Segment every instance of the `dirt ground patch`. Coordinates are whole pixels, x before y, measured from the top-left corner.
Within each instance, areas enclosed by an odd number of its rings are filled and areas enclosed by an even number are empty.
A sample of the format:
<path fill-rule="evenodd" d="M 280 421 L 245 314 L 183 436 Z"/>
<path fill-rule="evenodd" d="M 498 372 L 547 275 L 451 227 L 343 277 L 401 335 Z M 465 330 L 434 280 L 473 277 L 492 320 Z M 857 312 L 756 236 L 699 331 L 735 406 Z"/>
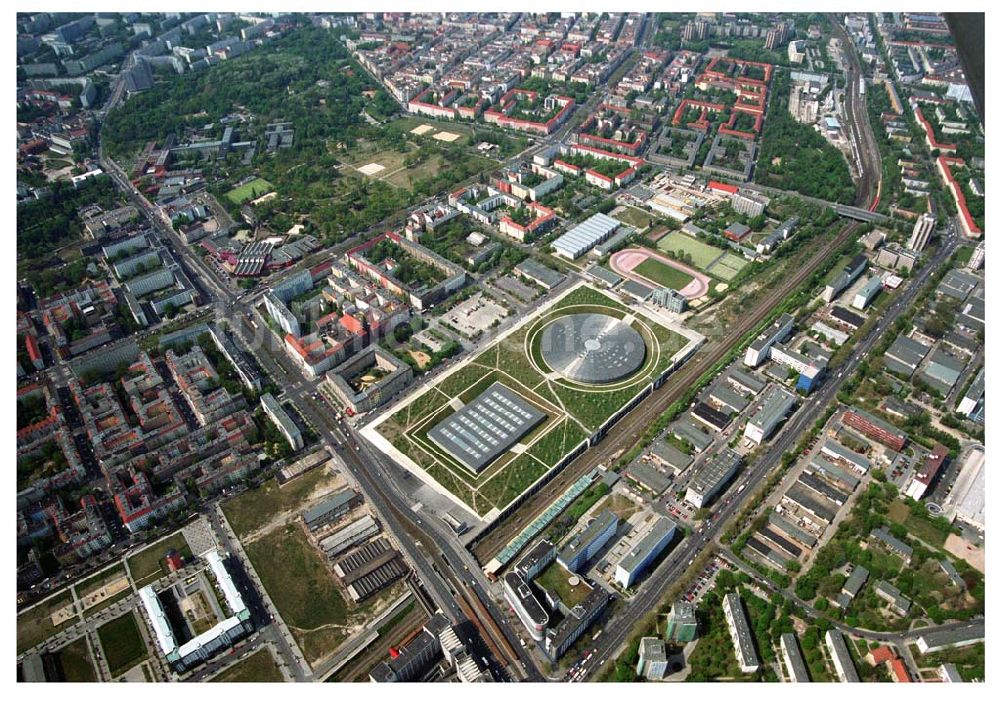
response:
<path fill-rule="evenodd" d="M 422 369 L 426 367 L 431 361 L 430 355 L 422 351 L 414 350 L 410 350 L 408 353 L 418 365 Z"/>
<path fill-rule="evenodd" d="M 981 573 L 985 574 L 985 549 L 981 546 L 977 547 L 973 545 L 965 539 L 955 534 L 950 534 L 946 539 L 944 545 L 945 550 L 958 558 L 963 559 L 972 567 Z"/>

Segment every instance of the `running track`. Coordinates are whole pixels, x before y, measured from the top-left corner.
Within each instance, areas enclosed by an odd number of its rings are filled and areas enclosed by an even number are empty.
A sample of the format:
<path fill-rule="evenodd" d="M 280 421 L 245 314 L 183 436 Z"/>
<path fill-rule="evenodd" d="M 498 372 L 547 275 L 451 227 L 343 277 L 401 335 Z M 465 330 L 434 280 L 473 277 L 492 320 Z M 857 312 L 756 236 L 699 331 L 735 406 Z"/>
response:
<path fill-rule="evenodd" d="M 628 248 L 613 254 L 610 259 L 610 265 L 614 272 L 633 280 L 657 288 L 663 287 L 660 284 L 634 271 L 635 268 L 648 258 L 653 258 L 668 266 L 691 276 L 694 279 L 678 292 L 690 300 L 704 296 L 709 291 L 710 279 L 701 272 L 647 249 L 637 248 Z"/>

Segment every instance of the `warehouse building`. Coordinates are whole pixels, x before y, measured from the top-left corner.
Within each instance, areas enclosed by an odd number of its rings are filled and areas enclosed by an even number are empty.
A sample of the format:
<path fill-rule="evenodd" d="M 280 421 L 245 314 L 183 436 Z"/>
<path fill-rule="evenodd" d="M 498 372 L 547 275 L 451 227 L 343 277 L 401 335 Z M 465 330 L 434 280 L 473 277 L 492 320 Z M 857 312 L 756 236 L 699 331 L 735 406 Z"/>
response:
<path fill-rule="evenodd" d="M 639 579 L 649 565 L 670 545 L 677 531 L 677 525 L 671 519 L 664 517 L 658 517 L 646 534 L 619 562 L 616 567 L 615 580 L 624 588 L 629 588 Z"/>
<path fill-rule="evenodd" d="M 513 446 L 524 436 L 545 419 L 547 415 L 502 383 L 495 382 L 473 400 L 454 413 L 437 424 L 427 434 L 428 438 L 467 468 L 478 474 L 494 460 Z"/>
<path fill-rule="evenodd" d="M 693 418 L 710 429 L 716 432 L 722 431 L 730 422 L 728 415 L 714 408 L 703 402 L 698 402 L 690 413 Z"/>
<path fill-rule="evenodd" d="M 867 437 L 883 444 L 896 451 L 902 450 L 906 443 L 908 435 L 887 422 L 869 413 L 859 409 L 852 408 L 845 411 L 842 417 L 843 424 L 859 431 Z"/>
<path fill-rule="evenodd" d="M 755 395 L 759 394 L 766 386 L 766 381 L 753 374 L 735 367 L 730 369 L 725 378 L 727 382 L 737 388 L 738 391 Z"/>
<path fill-rule="evenodd" d="M 839 306 L 832 306 L 830 312 L 830 316 L 842 324 L 854 330 L 860 328 L 866 321 L 865 317 L 843 307 Z"/>
<path fill-rule="evenodd" d="M 862 254 L 857 254 L 845 267 L 842 272 L 835 277 L 831 282 L 826 285 L 823 294 L 824 301 L 831 302 L 845 289 L 852 284 L 865 269 L 868 262 L 866 257 Z"/>
<path fill-rule="evenodd" d="M 941 345 L 931 353 L 924 366 L 918 373 L 919 377 L 932 387 L 943 395 L 948 395 L 961 376 L 965 366 L 965 362 Z"/>
<path fill-rule="evenodd" d="M 782 423 L 789 412 L 795 404 L 795 396 L 780 386 L 775 385 L 764 395 L 759 407 L 748 420 L 744 432 L 744 436 L 755 443 L 760 444 L 770 436 L 778 425 Z"/>
<path fill-rule="evenodd" d="M 551 290 L 565 279 L 565 275 L 550 268 L 529 258 L 520 263 L 513 269 L 514 273 L 538 285 L 546 290 Z"/>
<path fill-rule="evenodd" d="M 736 655 L 737 661 L 742 672 L 747 673 L 756 672 L 760 667 L 760 662 L 756 648 L 744 610 L 742 601 L 738 594 L 732 592 L 726 594 L 723 599 L 723 607 L 727 625 Z"/>
<path fill-rule="evenodd" d="M 870 469 L 871 465 L 870 461 L 864 456 L 845 447 L 833 439 L 826 438 L 821 446 L 820 452 L 835 460 L 847 463 L 851 469 L 863 475 L 867 473 Z"/>
<path fill-rule="evenodd" d="M 692 457 L 677 448 L 671 444 L 664 438 L 660 436 L 650 447 L 647 455 L 651 458 L 653 462 L 675 474 L 680 473 L 690 465 L 693 461 Z"/>
<path fill-rule="evenodd" d="M 743 411 L 749 403 L 749 400 L 742 395 L 736 392 L 726 383 L 721 380 L 710 390 L 709 399 L 720 407 L 733 413 L 738 413 Z"/>
<path fill-rule="evenodd" d="M 654 495 L 661 495 L 672 483 L 672 475 L 641 459 L 636 459 L 624 469 L 623 476 L 635 482 L 642 488 L 649 491 Z"/>
<path fill-rule="evenodd" d="M 362 517 L 350 523 L 319 542 L 319 547 L 331 558 L 363 542 L 372 536 L 378 533 L 380 529 L 379 525 L 372 516 L 367 514 Z"/>
<path fill-rule="evenodd" d="M 703 507 L 710 502 L 736 473 L 742 460 L 741 456 L 731 449 L 727 447 L 704 462 L 689 482 L 685 496 L 685 500 L 697 508 Z"/>
<path fill-rule="evenodd" d="M 926 356 L 930 351 L 930 347 L 906 336 L 898 336 L 886 352 L 884 358 L 885 369 L 909 379 Z"/>
<path fill-rule="evenodd" d="M 815 455 L 811 458 L 806 470 L 809 472 L 817 473 L 827 480 L 843 487 L 852 492 L 860 482 L 860 478 L 850 471 L 839 466 L 821 455 Z"/>
<path fill-rule="evenodd" d="M 573 228 L 555 240 L 552 245 L 557 254 L 573 261 L 586 253 L 595 246 L 611 237 L 615 230 L 620 226 L 620 222 L 602 213 L 597 213 Z"/>
<path fill-rule="evenodd" d="M 882 289 L 882 280 L 877 276 L 871 276 L 855 294 L 851 302 L 851 306 L 858 310 L 863 310 L 867 308 Z"/>
<path fill-rule="evenodd" d="M 619 521 L 618 516 L 608 510 L 604 510 L 591 520 L 585 528 L 571 539 L 558 553 L 557 560 L 563 567 L 572 572 L 579 572 L 616 533 Z"/>
<path fill-rule="evenodd" d="M 799 481 L 796 481 L 786 492 L 782 499 L 794 504 L 820 521 L 816 524 L 826 525 L 832 522 L 838 512 L 838 505 L 818 495 L 814 491 L 810 490 Z"/>
<path fill-rule="evenodd" d="M 303 521 L 310 530 L 314 531 L 328 524 L 335 522 L 362 503 L 362 497 L 352 489 L 346 489 L 336 493 L 322 502 L 303 513 Z"/>

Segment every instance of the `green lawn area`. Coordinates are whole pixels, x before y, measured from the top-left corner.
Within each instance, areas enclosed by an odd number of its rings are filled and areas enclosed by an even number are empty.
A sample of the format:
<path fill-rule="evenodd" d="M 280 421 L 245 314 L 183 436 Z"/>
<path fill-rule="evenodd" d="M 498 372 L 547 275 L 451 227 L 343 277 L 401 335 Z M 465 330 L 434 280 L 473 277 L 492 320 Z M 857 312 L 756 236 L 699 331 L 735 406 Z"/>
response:
<path fill-rule="evenodd" d="M 246 551 L 259 578 L 308 660 L 315 660 L 329 653 L 347 637 L 343 629 L 347 622 L 347 606 L 321 554 L 310 544 L 302 531 L 296 525 L 288 525 L 271 532 L 246 546 Z"/>
<path fill-rule="evenodd" d="M 720 248 L 701 241 L 680 231 L 676 230 L 671 232 L 657 242 L 657 249 L 669 256 L 670 251 L 690 254 L 694 266 L 704 271 L 709 264 L 725 252 Z"/>
<path fill-rule="evenodd" d="M 634 268 L 634 272 L 664 287 L 680 290 L 693 280 L 692 276 L 684 272 L 671 267 L 654 258 L 648 258 Z"/>
<path fill-rule="evenodd" d="M 275 479 L 270 479 L 259 488 L 245 492 L 223 503 L 223 510 L 230 525 L 237 536 L 241 538 L 263 526 L 280 513 L 297 507 L 306 501 L 309 497 L 329 476 L 325 468 L 319 467 L 280 487 Z"/>
<path fill-rule="evenodd" d="M 567 607 L 571 608 L 582 602 L 591 591 L 591 588 L 576 576 L 566 570 L 558 563 L 553 562 L 537 577 L 536 583 L 558 597 Z M 570 584 L 570 578 L 574 578 L 578 581 L 575 586 Z"/>
<path fill-rule="evenodd" d="M 939 528 L 929 519 L 917 513 L 911 511 L 910 507 L 901 500 L 897 500 L 889 505 L 887 517 L 892 520 L 903 525 L 911 535 L 936 548 L 943 549 L 944 543 L 947 537 L 947 532 Z"/>
<path fill-rule="evenodd" d="M 936 667 L 945 663 L 951 663 L 955 664 L 966 683 L 974 680 L 985 681 L 985 644 L 981 642 L 972 645 L 959 648 L 954 648 L 915 657 L 918 667 Z"/>
<path fill-rule="evenodd" d="M 236 204 L 241 204 L 247 200 L 254 199 L 274 190 L 274 186 L 269 182 L 261 178 L 255 178 L 255 179 L 226 193 L 227 199 Z"/>
<path fill-rule="evenodd" d="M 132 612 L 99 627 L 97 633 L 112 676 L 116 677 L 124 673 L 147 658 L 147 650 L 134 615 Z"/>
<path fill-rule="evenodd" d="M 151 583 L 168 574 L 165 564 L 166 554 L 171 550 L 177 550 L 186 561 L 193 556 L 182 531 L 178 531 L 167 538 L 152 545 L 128 558 L 127 563 L 133 582 L 137 589 Z"/>
<path fill-rule="evenodd" d="M 283 682 L 284 678 L 268 648 L 263 647 L 247 658 L 231 666 L 215 677 L 209 682 Z"/>
<path fill-rule="evenodd" d="M 71 602 L 73 597 L 67 587 L 61 593 L 30 609 L 17 615 L 17 649 L 19 653 L 40 643 L 70 625 L 74 620 L 69 620 L 57 626 L 53 625 L 51 615 Z"/>
<path fill-rule="evenodd" d="M 683 337 L 642 317 L 632 324 L 644 336 L 649 352 L 642 368 L 629 378 L 596 389 L 564 380 L 550 381 L 538 370 L 545 367 L 539 352 L 541 331 L 546 324 L 565 313 L 599 312 L 622 318 L 628 309 L 598 291 L 585 286 L 573 290 L 551 311 L 528 322 L 483 351 L 385 419 L 377 429 L 383 437 L 425 470 L 439 483 L 480 515 L 505 507 L 618 409 L 634 398 L 643 384 L 667 367 L 670 358 L 687 342 Z M 500 381 L 542 409 L 548 418 L 519 442 L 528 447 L 524 454 L 505 453 L 478 475 L 463 468 L 426 439 L 427 431 L 454 411 L 448 404 L 453 397 L 468 403 L 494 381 Z"/>
<path fill-rule="evenodd" d="M 96 675 L 86 642 L 86 638 L 81 636 L 55 653 L 63 677 L 66 682 L 96 682 Z"/>
<path fill-rule="evenodd" d="M 647 213 L 634 207 L 626 206 L 615 214 L 614 218 L 625 224 L 632 226 L 641 231 L 649 226 L 652 221 L 652 217 Z"/>

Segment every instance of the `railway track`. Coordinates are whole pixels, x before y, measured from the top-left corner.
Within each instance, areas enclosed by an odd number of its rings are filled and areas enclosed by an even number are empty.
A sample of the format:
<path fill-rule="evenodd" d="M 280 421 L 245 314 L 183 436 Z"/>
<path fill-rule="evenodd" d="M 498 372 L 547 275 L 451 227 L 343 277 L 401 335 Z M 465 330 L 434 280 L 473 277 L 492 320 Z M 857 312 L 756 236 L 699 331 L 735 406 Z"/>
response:
<path fill-rule="evenodd" d="M 824 260 L 847 241 L 859 227 L 860 223 L 849 223 L 834 237 L 823 244 L 801 268 L 768 295 L 724 337 L 703 346 L 673 375 L 613 428 L 598 446 L 584 453 L 516 511 L 505 519 L 509 525 L 490 532 L 471 548 L 479 564 L 485 564 L 514 536 L 519 528 L 529 523 L 559 494 L 580 477 L 600 464 L 609 462 L 612 456 L 633 446 L 641 437 L 644 431 L 672 404 L 677 401 L 696 383 L 699 378 L 723 358 L 736 343 L 761 323 L 778 304 L 807 279 Z"/>

